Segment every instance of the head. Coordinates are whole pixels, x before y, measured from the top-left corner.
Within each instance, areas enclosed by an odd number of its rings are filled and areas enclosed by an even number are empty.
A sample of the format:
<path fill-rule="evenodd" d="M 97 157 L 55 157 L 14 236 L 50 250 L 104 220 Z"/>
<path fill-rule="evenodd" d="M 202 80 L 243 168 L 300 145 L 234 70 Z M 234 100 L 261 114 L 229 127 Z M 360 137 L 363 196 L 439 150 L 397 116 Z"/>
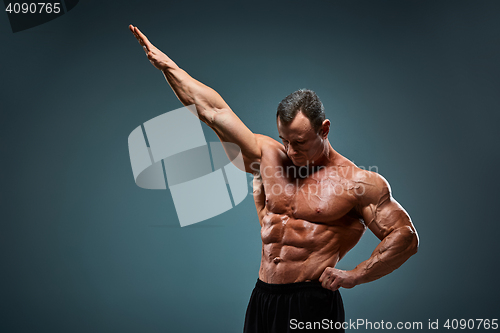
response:
<path fill-rule="evenodd" d="M 327 137 L 330 126 L 330 121 L 325 118 L 324 107 L 320 100 L 314 91 L 305 89 L 301 89 L 285 97 L 279 104 L 277 112 L 277 123 L 279 135 L 283 142 L 288 156 L 294 164 L 299 166 L 308 165 L 317 165 L 328 153 L 329 145 Z"/>

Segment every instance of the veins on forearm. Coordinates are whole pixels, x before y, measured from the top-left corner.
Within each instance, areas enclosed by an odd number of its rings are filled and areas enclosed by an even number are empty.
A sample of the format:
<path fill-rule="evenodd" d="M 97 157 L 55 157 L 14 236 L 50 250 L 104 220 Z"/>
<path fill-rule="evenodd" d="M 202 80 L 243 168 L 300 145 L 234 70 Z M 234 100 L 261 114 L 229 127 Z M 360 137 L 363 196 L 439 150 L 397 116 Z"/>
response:
<path fill-rule="evenodd" d="M 181 102 L 185 105 L 199 104 L 196 97 L 196 91 L 198 88 L 192 85 L 202 84 L 191 77 L 183 70 L 174 64 L 171 68 L 162 71 L 167 81 L 174 92 Z"/>
<path fill-rule="evenodd" d="M 370 282 L 390 273 L 401 266 L 406 260 L 416 252 L 416 245 L 417 237 L 414 229 L 409 226 L 405 226 L 394 230 L 388 235 L 383 240 L 374 251 L 369 259 L 365 261 L 356 267 L 360 272 L 360 283 Z"/>

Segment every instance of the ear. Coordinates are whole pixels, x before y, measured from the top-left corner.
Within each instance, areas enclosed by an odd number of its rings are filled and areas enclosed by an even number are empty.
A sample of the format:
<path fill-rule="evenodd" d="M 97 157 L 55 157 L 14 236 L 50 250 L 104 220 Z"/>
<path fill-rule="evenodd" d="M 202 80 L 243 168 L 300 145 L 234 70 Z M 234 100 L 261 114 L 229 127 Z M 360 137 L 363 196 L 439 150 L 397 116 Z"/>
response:
<path fill-rule="evenodd" d="M 323 139 L 326 139 L 328 135 L 330 127 L 330 121 L 327 119 L 325 119 L 322 124 L 319 133 L 319 135 L 321 135 Z"/>

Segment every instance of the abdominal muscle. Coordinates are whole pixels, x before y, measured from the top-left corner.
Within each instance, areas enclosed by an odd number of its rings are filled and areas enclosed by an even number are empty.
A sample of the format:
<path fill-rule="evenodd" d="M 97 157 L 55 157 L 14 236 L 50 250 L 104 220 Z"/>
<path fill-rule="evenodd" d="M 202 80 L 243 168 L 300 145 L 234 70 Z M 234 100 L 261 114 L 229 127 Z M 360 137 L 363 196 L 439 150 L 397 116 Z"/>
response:
<path fill-rule="evenodd" d="M 326 267 L 334 267 L 343 255 L 355 245 L 365 230 L 364 226 L 357 220 L 346 216 L 333 224 L 316 223 L 294 218 L 284 214 L 274 214 L 269 212 L 261 219 L 262 254 L 259 278 L 266 283 L 279 284 L 318 280 Z"/>

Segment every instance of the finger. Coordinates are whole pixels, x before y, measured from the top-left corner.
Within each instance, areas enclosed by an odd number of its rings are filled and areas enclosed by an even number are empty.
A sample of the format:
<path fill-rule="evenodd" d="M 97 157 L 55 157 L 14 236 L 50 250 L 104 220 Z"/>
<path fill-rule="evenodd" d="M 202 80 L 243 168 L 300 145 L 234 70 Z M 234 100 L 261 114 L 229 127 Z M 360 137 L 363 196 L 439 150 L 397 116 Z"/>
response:
<path fill-rule="evenodd" d="M 138 28 L 131 25 L 129 25 L 129 28 L 134 35 L 137 40 L 139 43 L 143 48 L 146 54 L 148 54 L 150 50 L 148 46 L 146 44 L 143 38 L 138 34 L 136 30 Z"/>
<path fill-rule="evenodd" d="M 129 30 L 133 33 L 135 38 L 141 43 L 142 41 L 140 37 L 136 32 L 135 29 L 137 28 L 132 25 L 129 25 Z"/>
<path fill-rule="evenodd" d="M 333 290 L 331 291 L 335 291 L 339 289 L 341 283 L 341 279 L 339 278 L 335 278 L 335 279 L 330 285 L 328 289 Z"/>
<path fill-rule="evenodd" d="M 327 277 L 327 275 L 324 270 L 321 276 L 320 275 L 319 282 L 320 282 L 322 283 L 324 279 L 328 278 Z"/>
<path fill-rule="evenodd" d="M 329 274 L 326 273 L 326 271 L 324 271 L 321 276 L 320 275 L 319 281 L 322 285 L 324 288 L 327 284 L 328 286 Z"/>
<path fill-rule="evenodd" d="M 324 274 L 322 282 L 322 286 L 327 289 L 329 289 L 329 287 L 334 280 L 335 278 L 335 276 L 333 276 L 327 273 L 322 273 Z"/>
<path fill-rule="evenodd" d="M 145 45 L 143 41 L 140 36 L 136 33 L 135 28 L 136 27 L 131 26 L 130 29 L 134 36 L 141 45 L 142 46 L 144 47 Z"/>
<path fill-rule="evenodd" d="M 135 32 L 140 39 L 141 39 L 142 43 L 141 45 L 145 46 L 148 51 L 150 51 L 153 46 L 152 44 L 144 34 L 136 27 L 134 28 Z"/>

